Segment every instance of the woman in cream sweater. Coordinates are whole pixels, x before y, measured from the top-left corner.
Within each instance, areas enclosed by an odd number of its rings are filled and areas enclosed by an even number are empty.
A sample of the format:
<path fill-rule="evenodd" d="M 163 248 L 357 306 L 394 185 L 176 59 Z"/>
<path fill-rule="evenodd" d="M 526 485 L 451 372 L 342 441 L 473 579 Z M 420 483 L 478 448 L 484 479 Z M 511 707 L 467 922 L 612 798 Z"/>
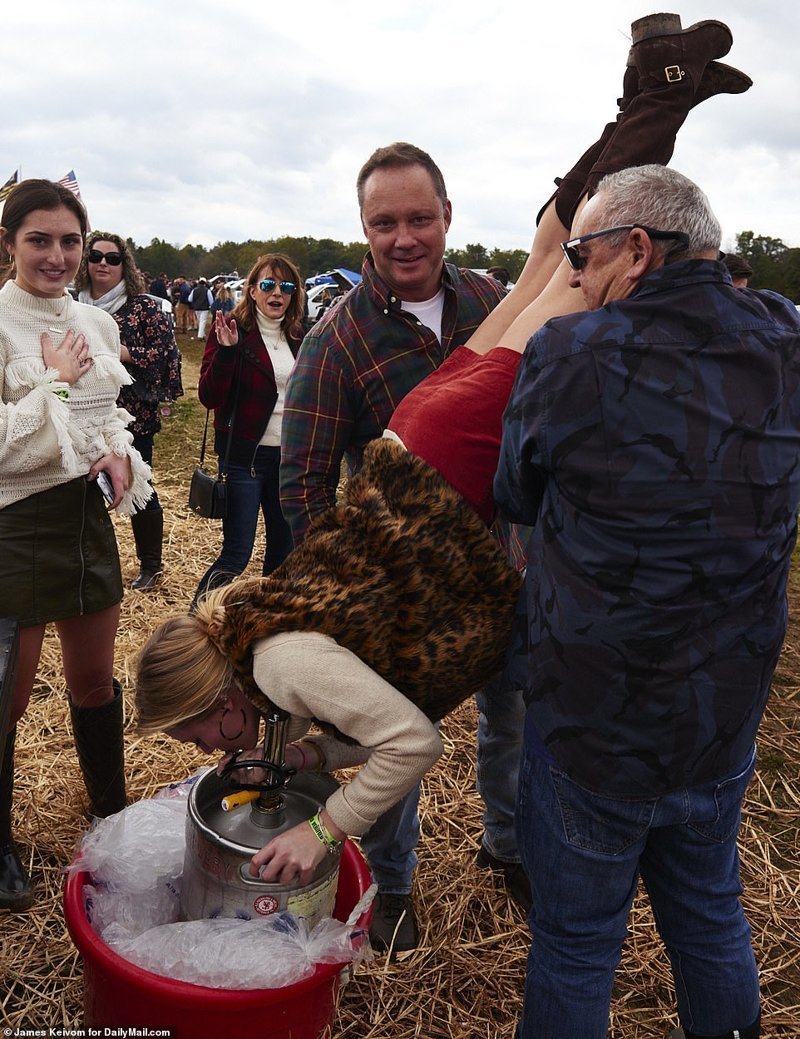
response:
<path fill-rule="evenodd" d="M 120 344 L 116 322 L 101 311 L 76 303 L 65 290 L 80 265 L 87 220 L 81 203 L 64 187 L 45 180 L 25 180 L 15 187 L 5 202 L 0 230 L 0 249 L 11 267 L 0 292 L 0 597 L 3 613 L 19 621 L 20 643 L 8 732 L 0 744 L 0 908 L 23 909 L 33 901 L 32 887 L 12 841 L 10 829 L 15 727 L 26 708 L 33 686 L 47 622 L 57 624 L 77 750 L 93 815 L 108 815 L 125 807 L 121 694 L 111 673 L 122 588 L 116 542 L 99 484 L 106 482 L 109 506 L 130 512 L 149 497 L 149 469 L 130 445 L 129 415 L 115 406 L 120 387 L 131 380 L 119 360 Z"/>

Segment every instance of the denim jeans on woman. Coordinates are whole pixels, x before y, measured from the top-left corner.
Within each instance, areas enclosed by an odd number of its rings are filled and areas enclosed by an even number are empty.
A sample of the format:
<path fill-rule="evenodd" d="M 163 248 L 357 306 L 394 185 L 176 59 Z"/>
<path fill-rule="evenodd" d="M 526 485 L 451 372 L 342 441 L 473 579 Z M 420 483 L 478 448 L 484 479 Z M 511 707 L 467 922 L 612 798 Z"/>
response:
<path fill-rule="evenodd" d="M 497 676 L 475 697 L 478 706 L 477 761 L 477 786 L 484 805 L 484 826 L 483 843 L 491 854 L 507 862 L 519 862 L 514 819 L 522 725 L 524 718 L 524 706 L 521 691 L 508 689 Z M 413 873 L 417 863 L 417 846 L 420 829 L 417 815 L 420 790 L 418 785 L 381 817 L 361 839 L 362 848 L 367 857 L 375 880 L 383 893 L 407 894 L 411 891 Z"/>
<path fill-rule="evenodd" d="M 291 533 L 280 509 L 278 474 L 280 459 L 280 448 L 259 446 L 252 467 L 229 463 L 227 480 L 228 492 L 227 517 L 222 521 L 223 543 L 221 553 L 200 581 L 195 597 L 195 601 L 209 590 L 229 583 L 247 567 L 253 551 L 259 514 L 263 515 L 266 533 L 266 545 L 262 573 L 265 577 L 284 561 L 292 547 Z"/>
<path fill-rule="evenodd" d="M 517 825 L 523 864 L 532 884 L 533 906 L 529 919 L 533 940 L 528 960 L 521 1039 L 606 1039 L 614 973 L 621 956 L 629 912 L 641 876 L 672 965 L 681 1025 L 699 1035 L 716 1036 L 749 1026 L 759 1015 L 758 977 L 749 930 L 739 899 L 741 892 L 737 843 L 742 800 L 755 765 L 755 750 L 736 770 L 722 779 L 647 800 L 621 800 L 592 794 L 547 762 L 527 738 L 521 762 Z"/>

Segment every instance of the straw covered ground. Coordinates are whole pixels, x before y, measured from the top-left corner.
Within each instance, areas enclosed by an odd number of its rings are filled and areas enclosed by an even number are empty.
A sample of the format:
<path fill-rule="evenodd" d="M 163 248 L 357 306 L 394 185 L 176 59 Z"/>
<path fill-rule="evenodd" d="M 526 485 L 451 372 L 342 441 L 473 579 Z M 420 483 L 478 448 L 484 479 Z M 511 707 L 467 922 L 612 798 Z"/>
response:
<path fill-rule="evenodd" d="M 475 708 L 466 704 L 443 725 L 446 753 L 424 782 L 421 843 L 416 895 L 422 930 L 421 948 L 390 965 L 383 956 L 361 967 L 343 992 L 332 1035 L 349 1039 L 511 1039 L 520 1007 L 529 933 L 521 914 L 474 863 L 481 833 L 481 806 L 474 789 Z M 7 1028 L 82 1028 L 82 964 L 67 934 L 60 905 L 64 871 L 86 826 L 85 796 L 73 748 L 56 640 L 49 633 L 33 700 L 17 736 L 16 840 L 39 889 L 35 908 L 23 915 L 0 915 L 0 1024 Z M 741 840 L 745 900 L 762 977 L 765 1036 L 795 1039 L 800 1033 L 800 873 L 798 866 L 800 807 L 800 577 L 792 583 L 791 623 L 771 702 L 761 731 L 759 768 L 748 795 Z M 118 674 L 126 693 L 128 794 L 141 798 L 211 761 L 165 738 L 137 736 L 132 723 L 132 677 L 134 655 L 154 626 L 170 612 L 186 609 L 198 579 L 217 552 L 220 525 L 190 517 L 185 506 L 189 477 L 199 451 L 203 412 L 196 400 L 198 344 L 182 341 L 186 397 L 173 407 L 157 442 L 156 479 L 166 514 L 165 575 L 157 591 L 143 595 L 126 591 L 117 648 Z M 645 898 L 637 898 L 615 990 L 610 1033 L 615 1039 L 663 1037 L 676 1022 L 668 963 L 660 949 Z M 116 526 L 126 580 L 136 573 L 129 522 L 118 518 Z"/>

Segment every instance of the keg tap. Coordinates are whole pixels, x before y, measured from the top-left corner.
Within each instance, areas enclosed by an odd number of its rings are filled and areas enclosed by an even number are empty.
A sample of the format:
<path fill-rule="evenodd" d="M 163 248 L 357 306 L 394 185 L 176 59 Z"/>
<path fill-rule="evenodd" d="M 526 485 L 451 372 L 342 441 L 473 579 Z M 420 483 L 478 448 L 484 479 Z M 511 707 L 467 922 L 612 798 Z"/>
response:
<path fill-rule="evenodd" d="M 220 774 L 222 778 L 227 779 L 239 789 L 259 792 L 251 807 L 251 821 L 263 829 L 276 829 L 282 826 L 285 820 L 285 802 L 282 792 L 295 770 L 287 769 L 284 761 L 288 720 L 287 714 L 274 708 L 265 718 L 264 759 L 239 759 L 235 753 Z M 240 773 L 243 769 L 257 769 L 265 772 L 264 780 L 257 782 L 241 781 L 235 773 Z"/>

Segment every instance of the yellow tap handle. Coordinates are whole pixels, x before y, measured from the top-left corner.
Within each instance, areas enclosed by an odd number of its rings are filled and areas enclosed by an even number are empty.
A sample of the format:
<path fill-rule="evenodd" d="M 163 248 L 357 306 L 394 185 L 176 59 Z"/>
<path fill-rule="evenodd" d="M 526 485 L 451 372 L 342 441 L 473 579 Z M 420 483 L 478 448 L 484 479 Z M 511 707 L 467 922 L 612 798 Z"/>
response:
<path fill-rule="evenodd" d="M 255 800 L 260 796 L 260 792 L 243 790 L 230 795 L 222 799 L 221 806 L 224 811 L 230 811 Z"/>

